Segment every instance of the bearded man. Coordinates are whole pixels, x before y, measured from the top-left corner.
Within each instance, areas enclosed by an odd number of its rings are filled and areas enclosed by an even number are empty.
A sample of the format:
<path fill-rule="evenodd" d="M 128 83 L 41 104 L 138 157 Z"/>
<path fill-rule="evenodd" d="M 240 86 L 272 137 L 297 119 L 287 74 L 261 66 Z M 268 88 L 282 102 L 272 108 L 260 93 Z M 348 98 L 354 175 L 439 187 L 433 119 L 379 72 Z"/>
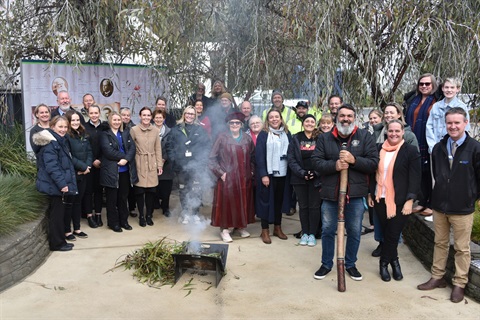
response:
<path fill-rule="evenodd" d="M 348 177 L 347 200 L 344 211 L 347 236 L 345 260 L 345 269 L 352 279 L 358 281 L 362 280 L 362 276 L 356 267 L 357 255 L 360 243 L 363 215 L 365 211 L 363 200 L 368 194 L 368 187 L 369 175 L 377 169 L 379 157 L 373 136 L 363 129 L 359 129 L 355 124 L 356 114 L 355 110 L 351 105 L 345 104 L 338 109 L 336 127 L 330 132 L 319 135 L 312 158 L 314 170 L 320 173 L 322 187 L 320 191 L 320 198 L 324 200 L 321 207 L 322 221 L 322 264 L 319 270 L 315 273 L 314 278 L 320 280 L 325 278 L 332 268 L 335 249 L 335 237 L 338 214 L 338 202 L 340 178 L 340 171 L 348 168 Z"/>

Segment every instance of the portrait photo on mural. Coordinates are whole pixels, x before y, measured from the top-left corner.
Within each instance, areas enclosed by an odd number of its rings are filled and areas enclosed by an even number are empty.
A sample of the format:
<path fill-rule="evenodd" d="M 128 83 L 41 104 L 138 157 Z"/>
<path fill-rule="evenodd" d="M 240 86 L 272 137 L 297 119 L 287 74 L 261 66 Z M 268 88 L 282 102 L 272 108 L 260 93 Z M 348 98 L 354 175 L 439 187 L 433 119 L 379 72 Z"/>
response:
<path fill-rule="evenodd" d="M 29 137 L 29 132 L 36 122 L 34 111 L 39 104 L 46 104 L 50 109 L 52 114 L 58 114 L 62 115 L 67 111 L 73 109 L 83 115 L 88 122 L 88 109 L 90 105 L 97 105 L 100 109 L 100 121 L 107 121 L 109 115 L 113 112 L 120 112 L 121 108 L 130 108 L 133 122 L 138 123 L 138 111 L 144 107 L 154 108 L 156 96 L 169 96 L 168 80 L 166 74 L 161 67 L 155 68 L 139 65 L 96 64 L 74 65 L 66 63 L 52 63 L 47 61 L 23 60 L 21 64 L 21 76 L 22 80 L 24 113 L 26 132 L 26 138 Z M 27 138 L 27 151 L 32 151 Z"/>

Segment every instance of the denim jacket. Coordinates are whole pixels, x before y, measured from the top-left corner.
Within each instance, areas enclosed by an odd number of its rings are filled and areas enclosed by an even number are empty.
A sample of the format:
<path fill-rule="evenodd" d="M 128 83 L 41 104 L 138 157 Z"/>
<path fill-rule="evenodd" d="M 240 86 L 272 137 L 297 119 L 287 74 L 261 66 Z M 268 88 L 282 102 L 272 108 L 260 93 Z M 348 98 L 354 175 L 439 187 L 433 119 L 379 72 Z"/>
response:
<path fill-rule="evenodd" d="M 440 141 L 447 133 L 446 128 L 445 117 L 445 113 L 450 109 L 456 107 L 460 107 L 464 109 L 467 113 L 467 120 L 470 121 L 469 113 L 465 104 L 456 97 L 455 96 L 450 103 L 446 104 L 444 98 L 440 101 L 435 103 L 432 108 L 429 115 L 426 126 L 426 137 L 428 145 L 428 150 L 431 155 L 434 145 Z M 468 124 L 465 130 L 470 131 L 470 124 Z"/>

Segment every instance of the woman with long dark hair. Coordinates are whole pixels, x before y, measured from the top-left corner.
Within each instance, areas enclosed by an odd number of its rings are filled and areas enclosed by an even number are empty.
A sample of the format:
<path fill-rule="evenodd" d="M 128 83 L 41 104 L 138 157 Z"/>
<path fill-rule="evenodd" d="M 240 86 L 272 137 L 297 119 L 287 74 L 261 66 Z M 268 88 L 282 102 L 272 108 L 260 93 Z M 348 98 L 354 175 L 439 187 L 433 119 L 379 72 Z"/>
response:
<path fill-rule="evenodd" d="M 77 237 L 82 238 L 86 238 L 89 236 L 80 229 L 80 221 L 82 213 L 82 202 L 85 194 L 87 183 L 87 175 L 89 175 L 92 166 L 93 156 L 89 140 L 88 140 L 84 126 L 81 124 L 80 115 L 71 110 L 65 114 L 69 123 L 68 134 L 66 135 L 72 158 L 73 165 L 76 172 L 76 180 L 78 192 L 78 195 L 73 198 L 73 205 L 67 208 L 65 215 L 65 235 L 67 240 L 75 240 Z M 73 234 L 71 230 L 71 223 L 73 223 Z M 91 215 L 88 219 L 92 219 Z"/>
<path fill-rule="evenodd" d="M 422 212 L 423 215 L 432 215 L 431 202 L 432 184 L 430 160 L 430 156 L 428 152 L 428 144 L 426 138 L 426 127 L 430 112 L 436 100 L 435 93 L 438 87 L 436 79 L 433 74 L 427 73 L 420 76 L 417 82 L 416 89 L 416 95 L 406 102 L 407 107 L 406 114 L 406 122 L 411 128 L 417 139 L 421 157 L 422 167 L 421 192 L 419 199 L 418 206 L 414 208 L 414 212 Z"/>
<path fill-rule="evenodd" d="M 158 128 L 151 124 L 152 116 L 152 111 L 147 107 L 140 109 L 140 123 L 131 129 L 130 133 L 136 147 L 136 153 L 135 158 L 138 178 L 138 182 L 135 185 L 134 189 L 136 197 L 139 214 L 139 225 L 144 228 L 147 223 L 150 227 L 154 224 L 152 219 L 154 208 L 154 201 L 156 190 L 158 183 L 158 176 L 162 174 L 163 170 L 163 165 L 161 145 L 159 136 L 160 132 Z M 144 209 L 146 209 L 146 215 L 144 215 Z"/>

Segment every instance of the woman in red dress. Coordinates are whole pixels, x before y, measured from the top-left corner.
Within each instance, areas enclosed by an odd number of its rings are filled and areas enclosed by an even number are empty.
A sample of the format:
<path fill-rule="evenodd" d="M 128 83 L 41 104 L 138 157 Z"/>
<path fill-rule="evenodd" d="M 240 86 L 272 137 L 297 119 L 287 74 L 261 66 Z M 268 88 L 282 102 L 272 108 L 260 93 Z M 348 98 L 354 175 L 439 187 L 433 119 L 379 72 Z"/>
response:
<path fill-rule="evenodd" d="M 214 198 L 212 208 L 212 217 L 211 225 L 220 227 L 221 231 L 220 235 L 224 242 L 232 242 L 229 228 L 234 228 L 243 239 L 251 235 L 246 231 L 247 224 L 255 222 L 255 218 L 252 183 L 254 168 L 254 145 L 250 136 L 242 132 L 243 121 L 245 116 L 239 112 L 233 112 L 225 118 L 230 130 L 220 133 L 212 148 L 209 158 L 209 167 L 217 178 L 217 182 L 214 193 Z"/>

